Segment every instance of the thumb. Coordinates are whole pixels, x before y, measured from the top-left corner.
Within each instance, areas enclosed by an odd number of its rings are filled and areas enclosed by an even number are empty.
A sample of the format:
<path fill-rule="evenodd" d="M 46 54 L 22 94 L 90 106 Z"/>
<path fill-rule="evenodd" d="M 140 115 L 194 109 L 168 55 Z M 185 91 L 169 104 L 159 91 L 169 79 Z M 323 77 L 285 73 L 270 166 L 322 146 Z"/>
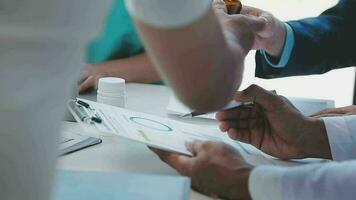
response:
<path fill-rule="evenodd" d="M 90 88 L 95 86 L 96 82 L 95 78 L 93 76 L 89 76 L 86 80 L 81 83 L 79 87 L 79 93 L 83 93 L 84 92 Z"/>
<path fill-rule="evenodd" d="M 224 1 L 222 0 L 214 0 L 212 4 L 214 10 L 218 13 L 221 12 L 219 13 L 223 13 L 227 14 L 227 8 Z"/>

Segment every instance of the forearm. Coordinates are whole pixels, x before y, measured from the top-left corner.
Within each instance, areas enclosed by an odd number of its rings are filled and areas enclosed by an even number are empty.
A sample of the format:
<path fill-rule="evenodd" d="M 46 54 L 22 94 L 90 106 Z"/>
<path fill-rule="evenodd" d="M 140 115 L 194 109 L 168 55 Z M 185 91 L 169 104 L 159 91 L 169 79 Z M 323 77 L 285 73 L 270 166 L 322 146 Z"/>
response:
<path fill-rule="evenodd" d="M 338 5 L 326 11 L 321 15 L 317 17 L 288 22 L 288 23 L 293 30 L 295 41 L 289 58 L 281 69 L 270 65 L 260 53 L 256 54 L 256 76 L 262 78 L 274 78 L 303 75 L 321 74 L 334 69 L 353 66 L 356 64 L 356 59 L 353 53 L 356 40 L 354 36 L 356 32 L 353 26 L 353 20 L 354 16 L 353 11 L 356 7 L 356 2 L 347 0 L 345 1 L 340 1 Z"/>
<path fill-rule="evenodd" d="M 115 76 L 123 78 L 128 82 L 149 83 L 161 80 L 159 76 L 152 64 L 146 53 L 143 53 L 138 55 L 131 57 L 123 59 L 115 60 L 108 61 L 97 65 L 106 69 L 109 76 Z"/>
<path fill-rule="evenodd" d="M 221 108 L 231 99 L 234 92 L 239 86 L 241 82 L 243 67 L 243 61 L 246 51 L 240 46 L 236 46 L 232 48 L 227 42 L 219 23 L 212 9 L 210 7 L 207 12 L 197 20 L 187 25 L 173 28 L 159 28 L 147 24 L 139 20 L 135 19 L 135 23 L 148 52 L 155 66 L 161 75 L 174 90 L 179 98 L 190 107 L 199 111 L 206 111 L 215 110 Z"/>

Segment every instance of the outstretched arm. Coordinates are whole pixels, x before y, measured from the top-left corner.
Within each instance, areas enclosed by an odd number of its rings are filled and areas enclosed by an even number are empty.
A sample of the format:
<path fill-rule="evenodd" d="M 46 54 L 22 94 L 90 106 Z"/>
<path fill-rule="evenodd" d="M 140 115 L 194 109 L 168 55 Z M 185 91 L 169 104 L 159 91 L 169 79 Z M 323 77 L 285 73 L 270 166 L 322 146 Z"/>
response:
<path fill-rule="evenodd" d="M 290 27 L 293 37 L 279 37 L 281 40 L 274 42 L 285 46 L 284 54 L 288 55 L 288 59 L 283 58 L 282 54 L 272 54 L 266 49 L 262 47 L 271 57 L 270 62 L 266 60 L 262 50 L 256 54 L 256 76 L 262 78 L 274 78 L 291 76 L 317 74 L 322 74 L 334 69 L 354 66 L 356 63 L 356 58 L 353 53 L 356 40 L 354 36 L 356 32 L 354 25 L 356 1 L 350 0 L 340 0 L 338 4 L 332 8 L 327 10 L 318 17 L 308 18 L 300 20 L 287 22 L 286 27 Z M 278 65 L 278 61 L 284 60 L 282 65 L 277 67 L 271 65 L 271 62 Z M 293 40 L 293 45 L 287 45 L 289 40 Z"/>
<path fill-rule="evenodd" d="M 248 26 L 238 21 L 233 21 L 225 12 L 225 4 L 221 1 L 214 2 L 215 6 L 215 11 L 211 8 L 211 4 L 209 0 L 183 0 L 179 1 L 173 0 L 154 0 L 150 1 L 132 0 L 127 0 L 126 3 L 129 11 L 132 15 L 138 30 L 155 67 L 162 77 L 173 89 L 181 100 L 190 107 L 198 111 L 209 111 L 218 109 L 224 106 L 232 98 L 234 91 L 238 89 L 241 83 L 243 68 L 243 62 L 246 55 L 251 48 L 253 36 Z"/>
<path fill-rule="evenodd" d="M 97 87 L 98 80 L 102 77 L 119 77 L 124 79 L 128 82 L 149 83 L 161 80 L 159 76 L 152 64 L 146 53 L 141 54 L 137 55 L 127 58 L 107 61 L 99 64 L 92 64 L 86 65 L 84 69 L 82 74 L 81 81 L 79 84 L 79 93 L 85 92 L 89 89 Z"/>

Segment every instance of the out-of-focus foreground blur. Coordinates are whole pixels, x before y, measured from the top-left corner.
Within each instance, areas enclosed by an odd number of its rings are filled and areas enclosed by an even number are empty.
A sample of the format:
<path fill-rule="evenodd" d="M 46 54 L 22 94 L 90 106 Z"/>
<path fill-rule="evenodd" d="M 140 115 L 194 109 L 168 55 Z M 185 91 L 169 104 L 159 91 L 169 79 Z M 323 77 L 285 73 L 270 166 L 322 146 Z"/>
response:
<path fill-rule="evenodd" d="M 99 0 L 0 0 L 0 7 L 0 152 L 0 199 L 5 200 L 49 200 L 55 164 L 59 122 L 64 111 L 65 99 L 69 93 L 69 87 L 79 72 L 84 46 L 88 40 L 97 34 L 102 24 L 110 1 Z"/>

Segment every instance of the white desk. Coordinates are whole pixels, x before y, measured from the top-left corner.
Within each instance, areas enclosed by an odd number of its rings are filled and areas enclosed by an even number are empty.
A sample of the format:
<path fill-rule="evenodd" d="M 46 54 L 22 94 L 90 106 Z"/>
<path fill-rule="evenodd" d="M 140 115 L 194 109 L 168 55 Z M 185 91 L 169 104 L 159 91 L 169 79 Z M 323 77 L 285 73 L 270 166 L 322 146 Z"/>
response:
<path fill-rule="evenodd" d="M 178 175 L 174 170 L 164 163 L 144 145 L 114 136 L 101 136 L 103 143 L 65 156 L 59 159 L 58 169 L 77 170 L 104 171 L 119 171 L 139 173 L 144 173 L 170 175 Z M 166 117 L 175 118 L 166 114 L 166 107 L 169 99 L 170 89 L 164 86 L 141 84 L 127 84 L 127 103 L 126 107 L 133 110 Z M 82 131 L 76 123 L 64 122 L 63 125 L 66 130 L 76 132 L 82 133 Z M 217 123 L 212 120 L 194 119 L 189 120 L 195 123 L 207 125 L 213 125 Z M 209 199 L 209 198 L 192 191 L 191 195 L 191 199 L 196 200 L 200 200 Z M 92 100 L 96 100 L 95 94 L 83 95 L 82 98 L 86 98 Z"/>

